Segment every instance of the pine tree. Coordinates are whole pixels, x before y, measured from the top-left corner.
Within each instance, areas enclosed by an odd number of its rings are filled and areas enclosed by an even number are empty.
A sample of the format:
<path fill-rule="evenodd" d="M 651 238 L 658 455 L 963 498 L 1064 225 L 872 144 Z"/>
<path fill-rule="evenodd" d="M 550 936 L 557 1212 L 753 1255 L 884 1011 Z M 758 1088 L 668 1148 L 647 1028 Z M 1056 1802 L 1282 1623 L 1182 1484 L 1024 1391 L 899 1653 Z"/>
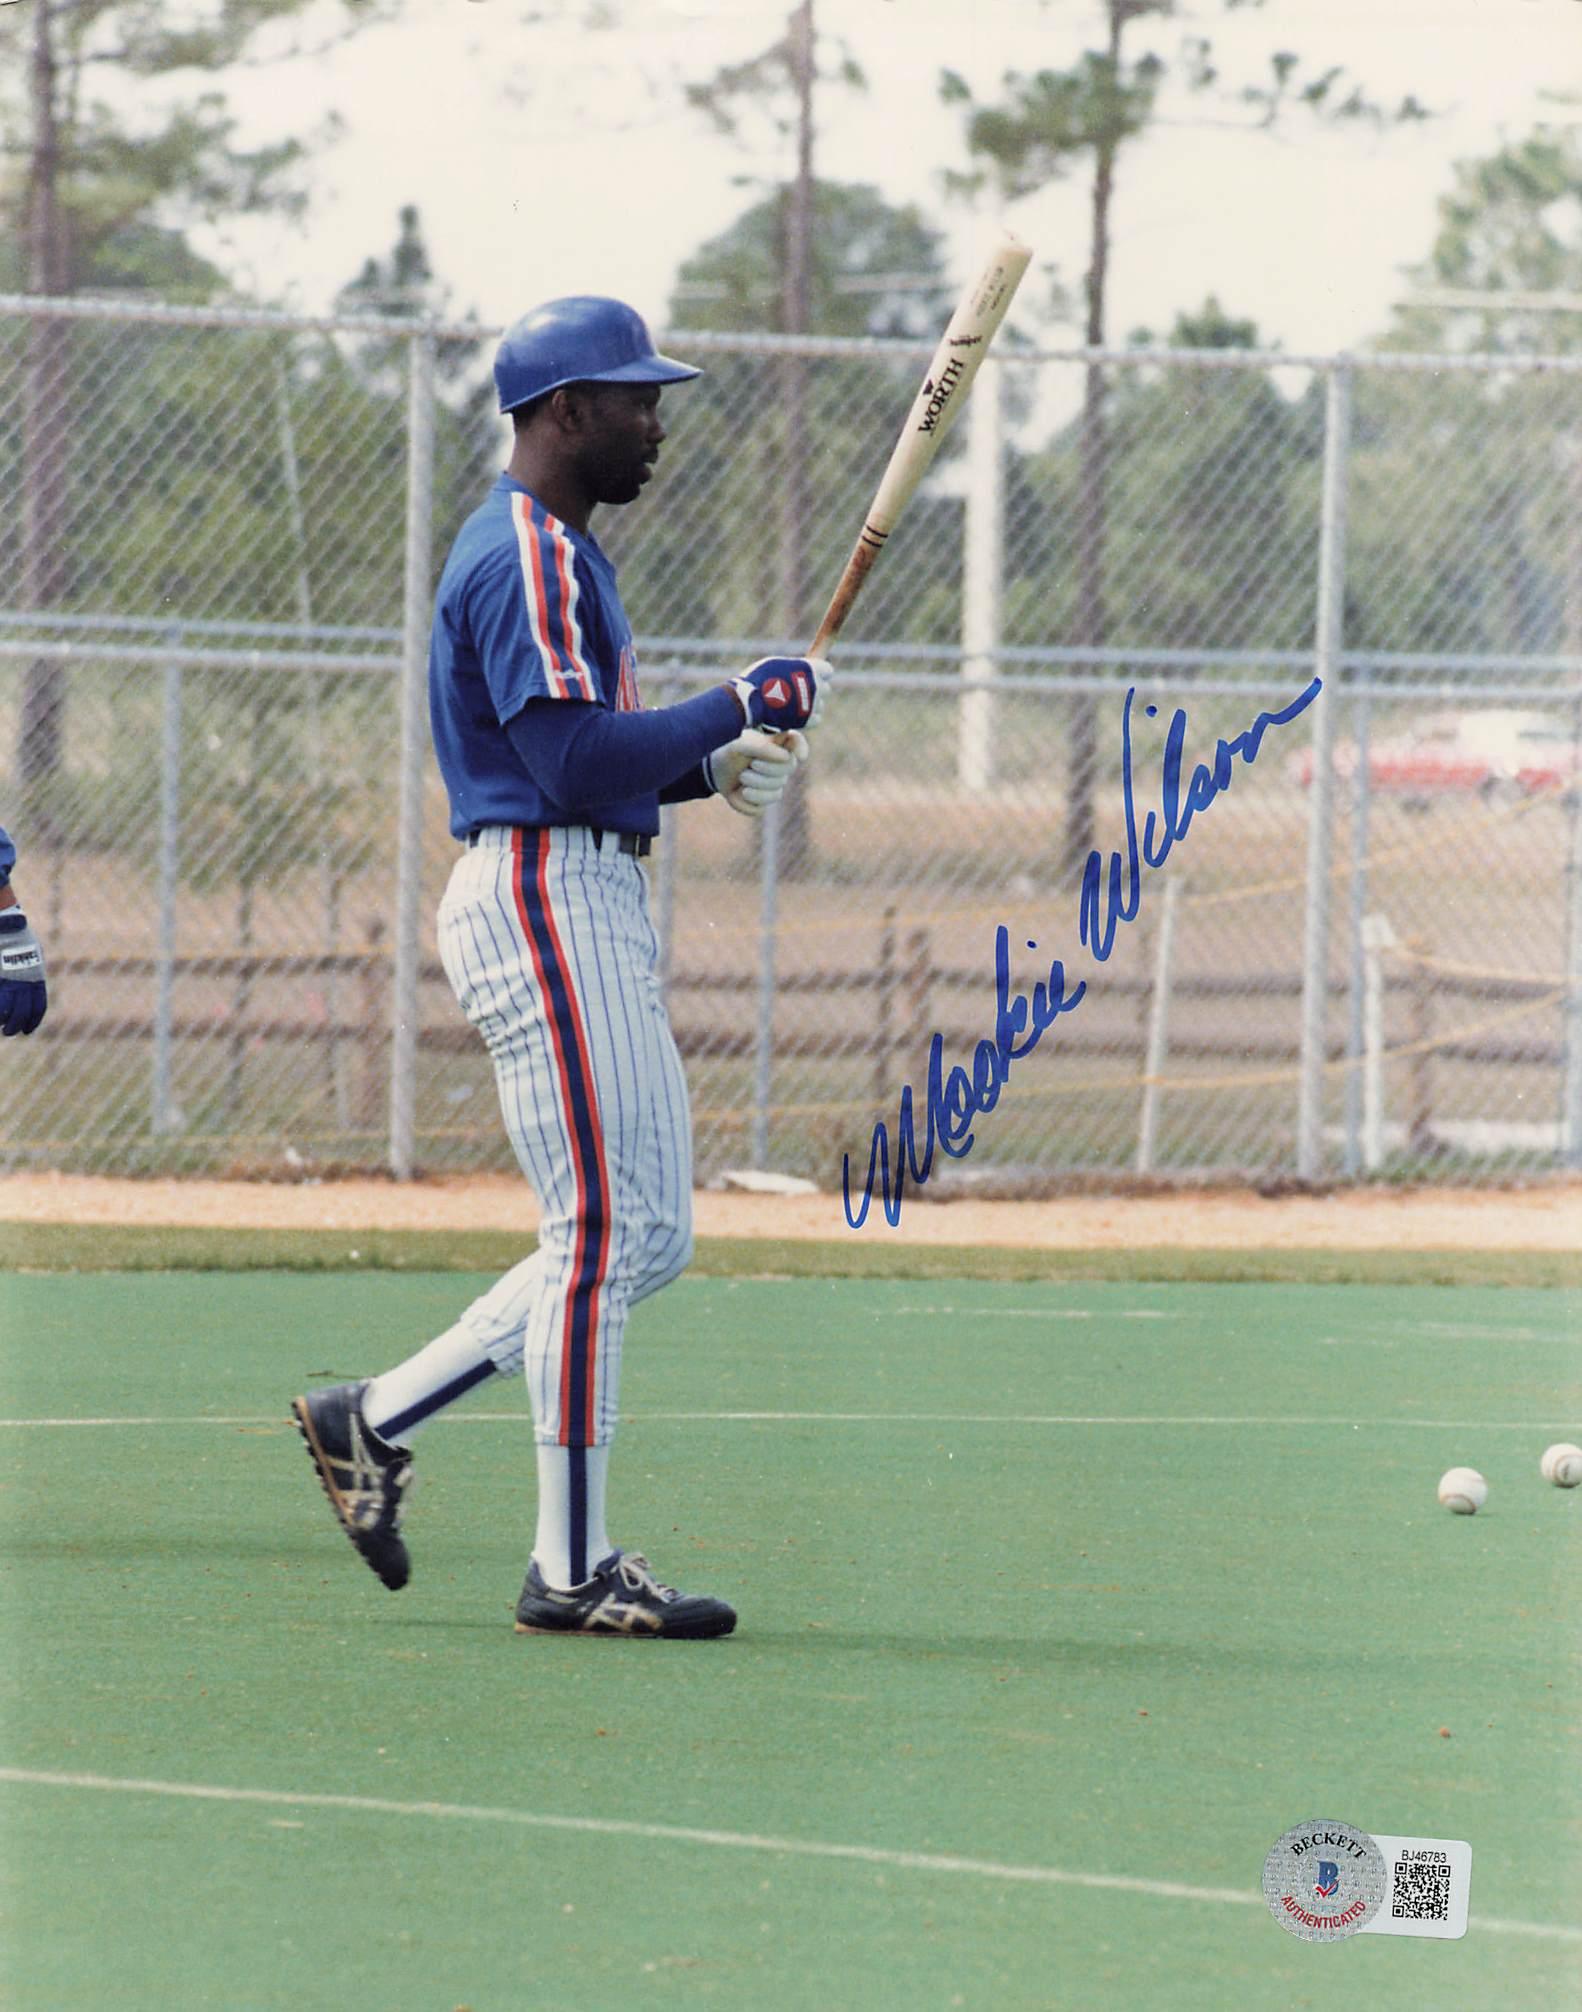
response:
<path fill-rule="evenodd" d="M 107 71 L 151 81 L 174 77 L 214 78 L 253 49 L 265 29 L 303 13 L 310 0 L 201 0 L 174 19 L 160 0 L 35 0 L 0 19 L 0 76 L 24 80 L 27 141 L 21 173 L 0 184 L 0 239 L 20 248 L 6 277 L 43 297 L 160 280 L 165 297 L 209 298 L 218 290 L 219 276 L 207 262 L 190 255 L 169 221 L 302 207 L 306 195 L 293 177 L 307 150 L 297 137 L 245 151 L 235 144 L 236 122 L 214 89 L 169 107 L 151 124 L 131 123 L 92 88 Z M 20 608 L 59 608 L 70 588 L 66 523 L 66 427 L 74 331 L 69 321 L 32 318 L 23 372 Z M 40 660 L 25 677 L 18 762 L 24 797 L 60 768 L 64 730 L 65 682 L 62 665 Z M 338 0 L 348 31 L 389 11 L 396 0 Z"/>

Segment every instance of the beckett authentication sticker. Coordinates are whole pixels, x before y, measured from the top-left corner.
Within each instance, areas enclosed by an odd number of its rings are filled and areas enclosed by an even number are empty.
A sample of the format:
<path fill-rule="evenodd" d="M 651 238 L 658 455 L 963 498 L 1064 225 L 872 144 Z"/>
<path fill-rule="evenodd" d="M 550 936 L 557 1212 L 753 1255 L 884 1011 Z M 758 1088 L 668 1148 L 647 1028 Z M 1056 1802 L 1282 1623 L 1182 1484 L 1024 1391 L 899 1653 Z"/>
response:
<path fill-rule="evenodd" d="M 1384 1858 L 1374 1837 L 1346 1823 L 1312 1819 L 1285 1832 L 1271 1848 L 1264 1863 L 1262 1889 L 1274 1919 L 1300 1939 L 1320 1941 L 1340 1940 L 1357 1932 L 1373 1918 L 1387 1895 L 1388 1881 Z"/>
<path fill-rule="evenodd" d="M 1384 1857 L 1388 1878 L 1388 1904 L 1361 1926 L 1370 1933 L 1458 1939 L 1467 1932 L 1472 1847 L 1465 1841 L 1376 1834 L 1373 1839 Z"/>

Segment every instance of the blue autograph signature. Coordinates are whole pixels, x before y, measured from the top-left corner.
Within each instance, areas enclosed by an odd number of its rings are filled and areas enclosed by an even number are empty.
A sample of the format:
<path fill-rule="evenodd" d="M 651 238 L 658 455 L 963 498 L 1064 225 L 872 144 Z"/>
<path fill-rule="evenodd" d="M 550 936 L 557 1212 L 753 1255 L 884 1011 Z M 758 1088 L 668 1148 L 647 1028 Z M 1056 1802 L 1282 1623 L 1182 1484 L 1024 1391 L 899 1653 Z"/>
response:
<path fill-rule="evenodd" d="M 921 1187 L 931 1175 L 936 1147 L 952 1158 L 964 1158 L 975 1142 L 974 1120 L 994 1109 L 1016 1063 L 1031 1053 L 1053 1022 L 1079 1005 L 1087 990 L 1085 979 L 1067 990 L 1062 960 L 1051 961 L 1048 979 L 1035 982 L 1030 997 L 1011 993 L 1008 929 L 1001 924 L 995 938 L 995 1035 L 978 1040 L 970 1065 L 944 1066 L 942 1033 L 933 1034 L 928 1059 L 923 1143 L 919 1153 L 912 1084 L 902 1086 L 896 1123 L 893 1178 L 889 1127 L 882 1120 L 874 1126 L 865 1183 L 856 1211 L 852 1204 L 850 1155 L 843 1156 L 843 1199 L 847 1224 L 855 1230 L 865 1224 L 877 1187 L 885 1217 L 898 1226 L 906 1179 Z M 1079 901 L 1079 940 L 1098 962 L 1110 958 L 1118 924 L 1135 920 L 1141 905 L 1142 865 L 1160 869 L 1197 814 L 1207 810 L 1232 782 L 1236 757 L 1248 768 L 1256 760 L 1266 731 L 1296 719 L 1317 697 L 1323 682 L 1316 675 L 1299 695 L 1279 711 L 1260 713 L 1244 732 L 1217 743 L 1212 763 L 1197 763 L 1182 793 L 1181 771 L 1188 715 L 1179 707 L 1170 720 L 1162 763 L 1160 811 L 1148 811 L 1139 843 L 1132 772 L 1131 713 L 1136 689 L 1127 690 L 1122 723 L 1122 770 L 1125 849 L 1110 852 L 1107 869 L 1096 849 L 1086 859 Z"/>

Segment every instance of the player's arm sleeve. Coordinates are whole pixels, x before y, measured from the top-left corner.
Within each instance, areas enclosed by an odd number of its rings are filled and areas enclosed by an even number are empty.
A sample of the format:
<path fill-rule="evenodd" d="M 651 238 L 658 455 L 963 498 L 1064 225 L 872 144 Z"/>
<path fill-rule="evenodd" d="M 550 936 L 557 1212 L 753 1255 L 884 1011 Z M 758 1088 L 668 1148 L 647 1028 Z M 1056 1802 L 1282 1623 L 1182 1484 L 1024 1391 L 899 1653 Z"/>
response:
<path fill-rule="evenodd" d="M 674 705 L 647 711 L 613 712 L 599 704 L 535 698 L 502 723 L 509 741 L 533 781 L 553 801 L 573 813 L 666 789 L 689 778 L 707 754 L 735 739 L 742 729 L 741 707 L 730 687 L 721 686 Z M 688 794 L 708 794 L 706 785 Z"/>
<path fill-rule="evenodd" d="M 703 798 L 716 793 L 700 762 L 670 783 L 661 787 L 659 797 L 661 804 L 675 803 Z"/>

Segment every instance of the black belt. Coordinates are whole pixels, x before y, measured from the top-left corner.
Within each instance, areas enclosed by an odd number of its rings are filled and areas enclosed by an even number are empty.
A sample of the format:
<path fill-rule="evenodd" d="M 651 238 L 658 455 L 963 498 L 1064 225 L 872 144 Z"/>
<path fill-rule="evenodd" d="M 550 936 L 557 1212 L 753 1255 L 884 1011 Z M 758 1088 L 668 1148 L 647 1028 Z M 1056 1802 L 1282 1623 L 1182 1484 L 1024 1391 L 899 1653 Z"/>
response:
<path fill-rule="evenodd" d="M 605 838 L 614 838 L 618 843 L 620 853 L 635 857 L 647 857 L 651 851 L 652 841 L 650 835 L 627 832 L 619 832 L 600 827 L 587 827 L 597 847 L 602 851 Z M 468 834 L 466 842 L 469 849 L 476 847 L 480 834 L 475 831 Z M 525 834 L 536 831 L 538 827 L 521 827 Z"/>

